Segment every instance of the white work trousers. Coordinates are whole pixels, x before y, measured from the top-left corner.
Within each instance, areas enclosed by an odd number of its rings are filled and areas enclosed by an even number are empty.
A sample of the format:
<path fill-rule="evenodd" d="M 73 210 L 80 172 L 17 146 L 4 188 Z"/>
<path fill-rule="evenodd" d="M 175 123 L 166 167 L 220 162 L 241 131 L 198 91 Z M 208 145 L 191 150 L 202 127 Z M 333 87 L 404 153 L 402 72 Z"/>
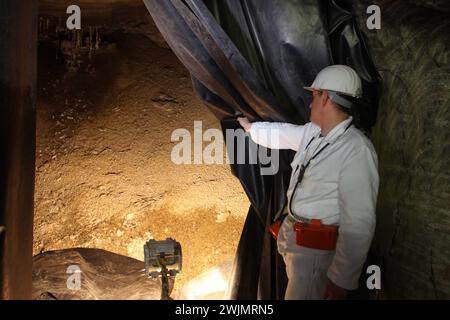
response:
<path fill-rule="evenodd" d="M 285 300 L 316 300 L 323 299 L 328 279 L 327 272 L 332 262 L 335 252 L 301 247 L 296 244 L 296 239 L 295 232 L 293 228 L 293 223 L 290 219 L 285 218 L 281 226 L 278 237 L 277 242 L 278 251 L 283 257 L 285 263 L 288 280 L 288 284 L 285 294 Z"/>

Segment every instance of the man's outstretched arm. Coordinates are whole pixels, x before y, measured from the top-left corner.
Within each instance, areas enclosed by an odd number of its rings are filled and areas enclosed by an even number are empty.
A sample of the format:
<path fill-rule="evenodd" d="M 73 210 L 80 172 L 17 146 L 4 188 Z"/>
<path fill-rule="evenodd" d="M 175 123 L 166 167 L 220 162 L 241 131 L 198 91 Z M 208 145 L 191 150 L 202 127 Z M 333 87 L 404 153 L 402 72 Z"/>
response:
<path fill-rule="evenodd" d="M 245 117 L 239 117 L 238 121 L 245 131 L 250 133 L 252 140 L 256 143 L 265 147 L 273 149 L 291 149 L 297 151 L 303 139 L 306 135 L 311 124 L 303 125 L 296 125 L 288 123 L 274 122 L 256 122 L 252 123 Z"/>

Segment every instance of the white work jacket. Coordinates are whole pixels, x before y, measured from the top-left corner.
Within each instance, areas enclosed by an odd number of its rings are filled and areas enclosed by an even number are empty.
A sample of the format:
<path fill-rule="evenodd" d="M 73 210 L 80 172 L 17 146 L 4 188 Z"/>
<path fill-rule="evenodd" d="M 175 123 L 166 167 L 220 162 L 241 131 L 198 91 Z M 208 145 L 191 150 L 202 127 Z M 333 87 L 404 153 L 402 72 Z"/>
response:
<path fill-rule="evenodd" d="M 253 141 L 263 146 L 274 149 L 291 149 L 297 151 L 291 164 L 292 170 L 290 184 L 287 194 L 288 202 L 294 191 L 301 165 L 304 164 L 329 142 L 329 144 L 316 158 L 311 161 L 304 174 L 302 182 L 298 185 L 292 200 L 292 212 L 288 212 L 293 218 L 321 219 L 323 224 L 332 224 L 339 225 L 339 232 L 335 255 L 327 274 L 330 279 L 339 286 L 349 290 L 357 289 L 358 285 L 358 280 L 373 237 L 375 226 L 375 211 L 379 182 L 376 153 L 372 144 L 363 133 L 351 125 L 351 117 L 334 127 L 324 138 L 320 136 L 321 131 L 320 127 L 310 122 L 302 126 L 285 123 L 258 122 L 252 123 L 250 134 Z"/>

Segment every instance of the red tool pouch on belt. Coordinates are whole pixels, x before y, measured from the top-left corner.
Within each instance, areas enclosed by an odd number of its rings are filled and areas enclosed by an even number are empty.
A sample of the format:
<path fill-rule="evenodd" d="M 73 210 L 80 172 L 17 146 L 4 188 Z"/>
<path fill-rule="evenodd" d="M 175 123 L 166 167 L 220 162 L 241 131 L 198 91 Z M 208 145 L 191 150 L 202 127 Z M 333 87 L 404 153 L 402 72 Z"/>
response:
<path fill-rule="evenodd" d="M 322 225 L 321 220 L 317 219 L 313 219 L 308 223 L 300 222 L 294 223 L 294 230 L 296 233 L 296 241 L 297 245 L 309 248 L 324 250 L 329 250 L 331 251 L 335 249 L 337 240 L 338 232 L 337 226 L 329 225 Z"/>

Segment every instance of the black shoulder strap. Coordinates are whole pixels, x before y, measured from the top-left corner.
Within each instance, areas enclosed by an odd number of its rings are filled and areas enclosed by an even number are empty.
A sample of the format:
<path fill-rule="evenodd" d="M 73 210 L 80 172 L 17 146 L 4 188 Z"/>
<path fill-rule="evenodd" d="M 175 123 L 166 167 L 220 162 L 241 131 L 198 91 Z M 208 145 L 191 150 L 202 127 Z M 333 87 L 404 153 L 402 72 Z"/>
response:
<path fill-rule="evenodd" d="M 304 174 L 310 163 L 313 159 L 314 159 L 324 150 L 331 144 L 329 143 L 328 143 L 323 147 L 309 159 L 307 163 L 301 165 L 299 174 L 297 180 L 296 184 L 292 192 L 291 196 L 289 200 L 289 210 L 293 215 L 292 206 L 292 200 L 294 196 L 298 186 L 301 182 L 303 179 Z M 353 121 L 351 121 L 347 126 L 344 131 L 340 136 L 342 136 L 350 127 L 353 123 Z M 316 137 L 313 137 L 308 144 L 305 149 L 309 149 L 308 148 L 311 143 L 315 138 Z"/>

